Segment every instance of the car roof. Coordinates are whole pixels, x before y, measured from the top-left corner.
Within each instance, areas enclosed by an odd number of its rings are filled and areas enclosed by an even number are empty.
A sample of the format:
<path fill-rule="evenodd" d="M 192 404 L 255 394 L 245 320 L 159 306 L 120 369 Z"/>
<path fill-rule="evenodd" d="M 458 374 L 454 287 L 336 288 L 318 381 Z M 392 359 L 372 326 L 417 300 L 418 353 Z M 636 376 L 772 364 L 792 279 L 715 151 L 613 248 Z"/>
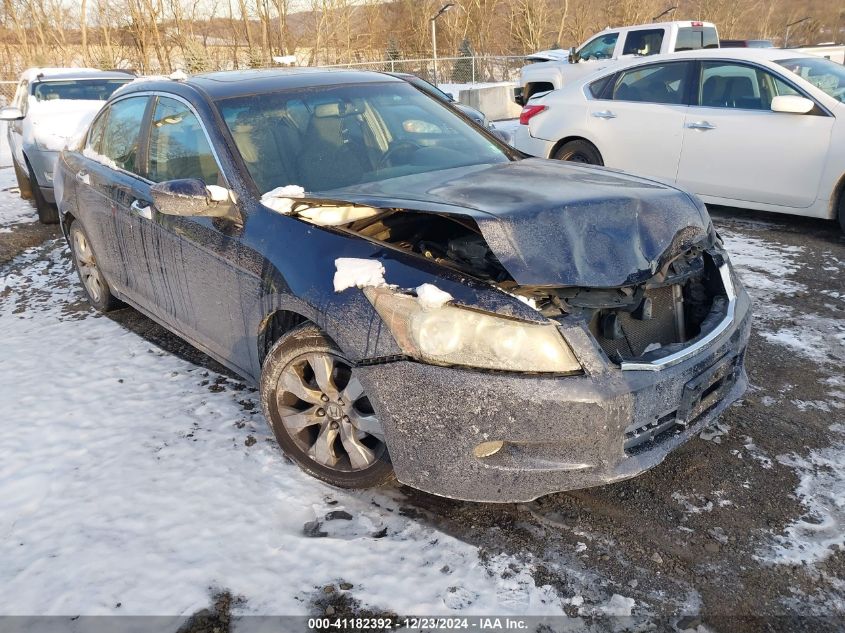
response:
<path fill-rule="evenodd" d="M 31 82 L 40 81 L 57 81 L 97 79 L 131 79 L 135 76 L 130 71 L 110 70 L 106 71 L 90 68 L 32 68 L 22 73 L 21 78 Z"/>
<path fill-rule="evenodd" d="M 711 48 L 676 52 L 674 53 L 632 58 L 629 60 L 631 65 L 655 61 L 686 59 L 727 59 L 744 61 L 771 62 L 780 60 L 814 56 L 795 49 L 765 48 Z"/>
<path fill-rule="evenodd" d="M 307 68 L 287 68 L 285 69 L 263 69 L 213 72 L 190 76 L 183 83 L 199 88 L 215 100 L 233 97 L 272 92 L 280 90 L 379 82 L 403 82 L 398 78 L 392 77 L 383 73 L 343 69 Z"/>

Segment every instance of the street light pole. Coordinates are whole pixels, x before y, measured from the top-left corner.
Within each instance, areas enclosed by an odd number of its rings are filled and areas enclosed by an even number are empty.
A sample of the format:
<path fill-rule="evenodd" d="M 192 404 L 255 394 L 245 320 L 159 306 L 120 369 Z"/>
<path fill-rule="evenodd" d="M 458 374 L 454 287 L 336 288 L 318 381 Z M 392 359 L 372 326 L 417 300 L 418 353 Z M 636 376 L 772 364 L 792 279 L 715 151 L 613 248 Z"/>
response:
<path fill-rule="evenodd" d="M 434 16 L 430 19 L 432 32 L 433 61 L 434 67 L 434 75 L 433 77 L 435 86 L 439 83 L 438 76 L 437 53 L 436 30 L 436 20 L 444 13 L 454 6 L 454 3 L 449 2 L 441 7 Z"/>
<path fill-rule="evenodd" d="M 790 29 L 793 26 L 797 25 L 806 21 L 811 18 L 808 16 L 793 22 L 786 25 L 786 30 L 783 43 L 783 48 L 787 48 Z"/>

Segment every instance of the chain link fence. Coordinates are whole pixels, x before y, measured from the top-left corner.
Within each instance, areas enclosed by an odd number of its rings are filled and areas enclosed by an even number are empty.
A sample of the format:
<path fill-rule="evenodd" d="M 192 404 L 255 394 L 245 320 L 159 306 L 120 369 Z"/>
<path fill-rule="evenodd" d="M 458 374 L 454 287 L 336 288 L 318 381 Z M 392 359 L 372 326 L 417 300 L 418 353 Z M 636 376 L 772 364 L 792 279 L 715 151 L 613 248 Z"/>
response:
<path fill-rule="evenodd" d="M 17 85 L 17 81 L 0 81 L 0 107 L 10 104 L 13 98 Z"/>
<path fill-rule="evenodd" d="M 433 58 L 387 60 L 370 62 L 360 62 L 322 66 L 326 68 L 343 68 L 414 74 L 432 83 L 439 84 L 478 84 L 509 81 L 518 81 L 519 71 L 525 63 L 523 56 L 467 56 L 438 58 L 436 62 L 436 77 L 435 73 L 435 62 Z"/>

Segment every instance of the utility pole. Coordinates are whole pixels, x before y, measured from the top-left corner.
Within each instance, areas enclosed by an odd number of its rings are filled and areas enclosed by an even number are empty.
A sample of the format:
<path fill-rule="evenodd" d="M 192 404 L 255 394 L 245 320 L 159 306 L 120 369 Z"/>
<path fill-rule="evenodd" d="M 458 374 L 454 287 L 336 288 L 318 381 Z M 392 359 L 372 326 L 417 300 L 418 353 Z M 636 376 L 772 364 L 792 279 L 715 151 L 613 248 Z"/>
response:
<path fill-rule="evenodd" d="M 434 62 L 434 85 L 438 84 L 437 48 L 436 35 L 436 20 L 443 14 L 454 6 L 454 3 L 450 2 L 441 7 L 434 16 L 430 19 L 432 32 L 433 64 Z"/>

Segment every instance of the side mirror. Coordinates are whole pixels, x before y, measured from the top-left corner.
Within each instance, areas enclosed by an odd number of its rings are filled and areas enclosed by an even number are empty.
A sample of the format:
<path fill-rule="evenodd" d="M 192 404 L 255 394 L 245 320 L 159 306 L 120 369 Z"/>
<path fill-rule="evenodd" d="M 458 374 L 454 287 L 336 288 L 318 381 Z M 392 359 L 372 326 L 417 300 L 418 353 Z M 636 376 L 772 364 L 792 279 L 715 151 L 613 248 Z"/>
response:
<path fill-rule="evenodd" d="M 11 121 L 22 120 L 24 116 L 23 112 L 19 108 L 13 107 L 3 107 L 0 111 L 0 121 Z"/>
<path fill-rule="evenodd" d="M 569 49 L 568 59 L 569 63 L 577 63 L 580 59 L 580 57 L 577 52 L 574 46 Z"/>
<path fill-rule="evenodd" d="M 797 95 L 781 95 L 773 98 L 771 104 L 771 110 L 775 112 L 797 114 L 807 114 L 815 107 L 815 103 L 811 100 Z"/>
<path fill-rule="evenodd" d="M 161 214 L 188 217 L 200 216 L 207 217 L 233 217 L 233 208 L 228 190 L 217 186 L 206 186 L 200 179 L 179 179 L 158 183 L 151 187 L 151 195 L 156 208 Z"/>
<path fill-rule="evenodd" d="M 445 92 L 447 93 L 443 93 L 449 98 L 451 102 L 455 102 L 457 101 L 454 96 L 453 93 L 449 92 Z"/>

